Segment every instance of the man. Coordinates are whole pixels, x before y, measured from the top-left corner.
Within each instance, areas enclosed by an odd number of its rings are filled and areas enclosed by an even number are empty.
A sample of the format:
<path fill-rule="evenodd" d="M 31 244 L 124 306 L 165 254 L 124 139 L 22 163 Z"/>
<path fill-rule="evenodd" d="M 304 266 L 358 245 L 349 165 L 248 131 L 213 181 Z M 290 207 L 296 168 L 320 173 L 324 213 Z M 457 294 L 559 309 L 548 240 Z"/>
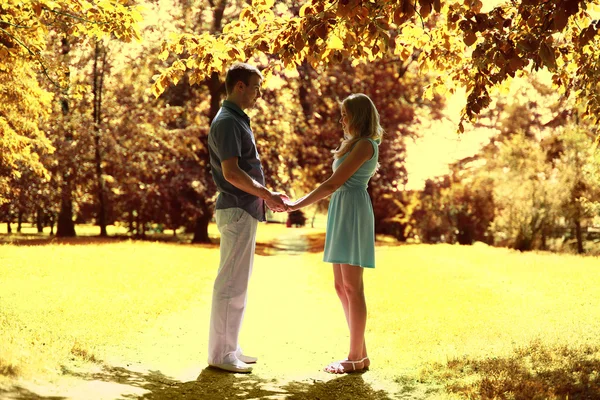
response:
<path fill-rule="evenodd" d="M 258 359 L 243 354 L 237 342 L 246 303 L 248 283 L 252 270 L 258 221 L 265 221 L 265 204 L 274 211 L 283 211 L 287 209 L 283 201 L 284 195 L 272 192 L 264 186 L 265 180 L 249 118 L 244 110 L 254 106 L 261 93 L 262 74 L 256 67 L 238 62 L 229 68 L 226 78 L 227 98 L 212 122 L 208 137 L 211 171 L 219 193 L 216 203 L 216 222 L 221 235 L 219 270 L 214 284 L 209 339 L 209 365 L 231 372 L 247 373 L 252 371 L 251 363 L 255 363 Z"/>

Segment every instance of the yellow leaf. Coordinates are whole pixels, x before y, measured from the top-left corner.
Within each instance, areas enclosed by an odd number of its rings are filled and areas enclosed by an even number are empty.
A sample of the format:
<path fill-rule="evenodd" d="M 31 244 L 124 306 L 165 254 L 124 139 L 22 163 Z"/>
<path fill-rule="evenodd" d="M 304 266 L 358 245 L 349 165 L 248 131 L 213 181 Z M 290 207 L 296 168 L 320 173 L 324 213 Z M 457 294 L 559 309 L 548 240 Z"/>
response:
<path fill-rule="evenodd" d="M 45 1 L 44 4 L 48 9 L 53 10 L 60 7 L 55 1 Z"/>
<path fill-rule="evenodd" d="M 169 85 L 169 77 L 165 75 L 163 75 L 160 80 L 159 83 L 161 85 L 158 87 L 162 89 L 161 92 Z"/>
<path fill-rule="evenodd" d="M 192 85 L 193 85 L 199 81 L 198 76 L 197 74 L 190 74 L 189 79 L 189 84 Z"/>
<path fill-rule="evenodd" d="M 251 9 L 249 7 L 245 7 L 240 14 L 239 19 L 242 20 L 246 18 L 247 18 L 248 15 L 251 14 Z"/>
<path fill-rule="evenodd" d="M 177 60 L 173 65 L 173 68 L 176 70 L 184 71 L 186 70 L 186 66 L 181 60 Z"/>
<path fill-rule="evenodd" d="M 164 88 L 160 86 L 160 82 L 157 81 L 152 87 L 152 94 L 157 98 L 161 95 L 164 89 Z"/>
<path fill-rule="evenodd" d="M 423 94 L 423 99 L 428 100 L 433 100 L 435 96 L 433 85 L 428 85 L 425 90 Z"/>
<path fill-rule="evenodd" d="M 159 59 L 163 61 L 164 61 L 168 58 L 169 54 L 168 50 L 163 50 L 158 56 Z"/>
<path fill-rule="evenodd" d="M 311 4 L 309 3 L 305 3 L 300 9 L 299 13 L 300 17 L 304 17 L 306 14 L 307 7 L 308 8 L 309 8 Z"/>
<path fill-rule="evenodd" d="M 228 53 L 230 49 L 230 46 L 228 46 L 221 41 L 218 40 L 213 43 L 212 50 L 213 53 L 219 52 L 220 53 Z"/>
<path fill-rule="evenodd" d="M 83 1 L 79 4 L 81 4 L 82 11 L 87 11 L 92 8 L 94 6 L 87 1 Z"/>
<path fill-rule="evenodd" d="M 211 66 L 210 66 L 213 71 L 220 71 L 224 66 L 224 61 L 218 58 L 214 58 L 212 63 Z"/>
<path fill-rule="evenodd" d="M 195 58 L 189 58 L 185 60 L 185 62 L 187 69 L 192 69 L 197 66 L 197 59 Z"/>
<path fill-rule="evenodd" d="M 328 42 L 327 47 L 332 50 L 340 50 L 344 49 L 344 46 L 342 40 L 336 35 L 331 35 L 329 38 Z"/>

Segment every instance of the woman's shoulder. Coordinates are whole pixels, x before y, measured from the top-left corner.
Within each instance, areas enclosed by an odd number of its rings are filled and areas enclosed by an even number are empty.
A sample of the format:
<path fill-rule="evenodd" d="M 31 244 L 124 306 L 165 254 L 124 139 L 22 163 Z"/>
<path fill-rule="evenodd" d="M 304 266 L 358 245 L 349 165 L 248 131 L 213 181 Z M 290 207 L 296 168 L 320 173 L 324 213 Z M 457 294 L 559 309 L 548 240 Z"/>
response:
<path fill-rule="evenodd" d="M 366 150 L 370 149 L 372 147 L 371 142 L 372 144 L 372 140 L 367 138 L 363 138 L 365 139 L 360 139 L 353 145 L 353 149 L 357 149 Z"/>
<path fill-rule="evenodd" d="M 376 142 L 368 138 L 364 138 L 366 139 L 361 139 L 356 142 L 352 148 L 352 152 L 360 154 L 368 160 L 373 158 L 373 157 L 377 152 L 377 147 Z"/>
<path fill-rule="evenodd" d="M 378 139 L 366 138 L 359 141 L 363 142 L 363 146 L 368 149 L 372 148 L 373 152 L 377 153 L 378 151 L 379 144 L 381 143 L 381 139 Z"/>

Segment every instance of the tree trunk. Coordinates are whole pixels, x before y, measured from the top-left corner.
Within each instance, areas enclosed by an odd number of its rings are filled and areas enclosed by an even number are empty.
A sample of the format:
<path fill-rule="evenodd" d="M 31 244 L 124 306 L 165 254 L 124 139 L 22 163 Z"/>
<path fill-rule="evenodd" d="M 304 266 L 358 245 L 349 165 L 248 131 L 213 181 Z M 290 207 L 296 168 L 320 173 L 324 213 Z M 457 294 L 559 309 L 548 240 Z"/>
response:
<path fill-rule="evenodd" d="M 208 235 L 208 226 L 211 218 L 211 214 L 206 214 L 201 216 L 196 219 L 196 224 L 194 230 L 194 236 L 191 243 L 210 243 L 210 239 Z"/>
<path fill-rule="evenodd" d="M 22 231 L 22 225 L 23 211 L 21 210 L 19 210 L 17 216 L 17 233 L 21 233 Z"/>
<path fill-rule="evenodd" d="M 577 242 L 577 250 L 578 254 L 582 254 L 584 253 L 583 242 L 582 233 L 581 222 L 579 218 L 576 218 L 575 223 L 575 231 Z"/>
<path fill-rule="evenodd" d="M 73 214 L 72 195 L 69 182 L 68 184 L 63 185 L 63 190 L 61 203 L 61 207 L 58 218 L 57 224 L 56 237 L 76 237 L 75 226 L 72 216 Z"/>
<path fill-rule="evenodd" d="M 544 229 L 542 230 L 541 239 L 541 250 L 547 250 L 547 236 L 546 229 Z"/>
<path fill-rule="evenodd" d="M 134 214 L 133 216 L 134 210 L 130 211 L 128 215 L 129 223 L 129 233 L 133 235 L 135 230 L 134 219 Z"/>
<path fill-rule="evenodd" d="M 8 221 L 7 222 L 7 233 L 10 234 L 12 233 L 12 229 L 10 220 Z"/>
<path fill-rule="evenodd" d="M 93 104 L 94 122 L 95 159 L 98 200 L 98 208 L 97 223 L 100 227 L 100 236 L 103 237 L 109 236 L 107 234 L 105 183 L 103 177 L 102 161 L 100 145 L 100 134 L 102 95 L 103 84 L 105 71 L 106 55 L 106 51 L 101 46 L 100 42 L 97 40 L 95 45 L 93 75 L 93 94 L 94 100 Z M 100 56 L 102 65 L 101 67 L 97 66 Z"/>
<path fill-rule="evenodd" d="M 43 213 L 43 209 L 42 211 L 41 207 L 38 207 L 36 217 L 37 232 L 39 233 L 43 233 L 44 224 L 43 217 L 44 219 Z"/>
<path fill-rule="evenodd" d="M 61 187 L 61 207 L 58 217 L 56 235 L 58 237 L 72 237 L 76 236 L 75 227 L 73 219 L 72 180 L 73 182 L 73 166 L 69 164 L 66 169 L 62 174 L 63 181 Z M 62 53 L 65 63 L 69 64 L 68 56 L 70 51 L 70 44 L 66 36 L 62 40 Z M 65 95 L 60 99 L 63 116 L 68 117 L 70 112 L 69 105 L 69 98 Z M 72 132 L 66 131 L 64 145 L 69 146 L 72 144 L 73 138 Z M 69 78 L 69 70 L 65 72 L 67 81 Z M 66 162 L 71 163 L 68 159 Z"/>
<path fill-rule="evenodd" d="M 213 72 L 210 77 L 204 82 L 208 88 L 210 97 L 209 120 L 209 125 L 216 115 L 220 108 L 221 98 L 223 91 L 223 85 L 220 80 L 218 73 Z M 203 211 L 202 216 L 197 218 L 194 228 L 194 235 L 192 239 L 192 243 L 210 243 L 208 232 L 208 225 L 212 216 L 209 206 L 204 199 L 200 207 Z M 211 2 L 213 9 L 213 24 L 211 28 L 211 33 L 217 33 L 222 31 L 222 21 L 225 9 L 228 2 L 227 0 L 220 0 L 217 2 Z M 186 93 L 188 97 L 191 96 L 191 91 Z M 210 198 L 210 194 L 204 198 Z"/>
<path fill-rule="evenodd" d="M 192 243 L 211 243 L 208 234 L 208 225 L 212 216 L 212 214 L 209 206 L 204 199 L 201 207 L 203 212 L 201 216 L 197 217 Z M 222 90 L 222 84 L 217 73 L 212 73 L 208 83 L 210 98 L 209 120 L 212 122 L 220 108 L 220 97 Z"/>

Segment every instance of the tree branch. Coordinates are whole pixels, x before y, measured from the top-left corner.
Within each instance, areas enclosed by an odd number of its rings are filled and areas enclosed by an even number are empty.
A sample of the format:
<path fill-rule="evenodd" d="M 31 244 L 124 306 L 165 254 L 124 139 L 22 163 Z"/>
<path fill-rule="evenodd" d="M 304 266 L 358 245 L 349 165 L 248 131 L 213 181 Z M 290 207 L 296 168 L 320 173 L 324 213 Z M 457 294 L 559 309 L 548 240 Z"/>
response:
<path fill-rule="evenodd" d="M 45 7 L 43 9 L 52 13 L 70 18 L 84 22 L 102 25 L 108 24 L 108 22 L 103 22 L 95 21 L 87 19 L 68 13 L 62 11 L 52 10 Z"/>
<path fill-rule="evenodd" d="M 423 18 L 421 14 L 417 9 L 417 0 L 415 0 L 413 7 L 415 11 L 419 16 L 422 24 L 423 31 L 425 31 L 430 40 L 433 40 L 430 34 L 425 30 L 425 26 Z"/>
<path fill-rule="evenodd" d="M 18 25 L 10 23 L 11 22 L 4 21 L 0 21 L 0 24 L 4 24 L 17 28 L 19 28 L 28 29 L 32 27 L 26 26 Z"/>
<path fill-rule="evenodd" d="M 10 37 L 14 40 L 21 46 L 26 49 L 29 54 L 35 58 L 35 59 L 40 65 L 44 74 L 51 83 L 58 88 L 61 89 L 63 88 L 60 85 L 50 77 L 47 69 L 45 65 L 42 61 L 40 57 L 33 52 L 28 46 L 19 39 L 13 35 L 2 28 L 0 28 L 0 31 L 4 33 Z"/>

